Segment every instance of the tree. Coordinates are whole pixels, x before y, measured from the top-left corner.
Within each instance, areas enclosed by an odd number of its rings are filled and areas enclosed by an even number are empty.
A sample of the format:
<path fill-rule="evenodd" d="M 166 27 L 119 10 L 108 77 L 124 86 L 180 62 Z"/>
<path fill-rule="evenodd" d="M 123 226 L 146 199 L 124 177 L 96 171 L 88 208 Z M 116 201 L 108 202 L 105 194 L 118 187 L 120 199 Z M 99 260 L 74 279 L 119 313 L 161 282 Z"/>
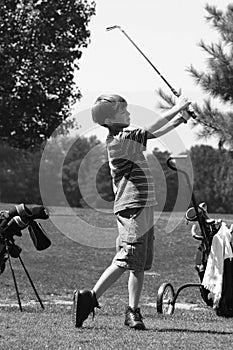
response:
<path fill-rule="evenodd" d="M 207 203 L 210 212 L 232 213 L 233 208 L 233 190 L 232 185 L 233 179 L 233 175 L 232 171 L 233 163 L 232 157 L 229 156 L 229 151 L 223 149 L 221 150 L 205 145 L 195 146 L 190 149 L 190 154 L 194 171 L 194 176 L 195 180 L 194 185 L 194 192 L 198 203 L 205 201 Z"/>
<path fill-rule="evenodd" d="M 90 33 L 87 27 L 91 17 L 95 12 L 94 2 L 89 3 L 85 0 L 58 0 L 54 1 L 42 0 L 2 0 L 0 8 L 0 139 L 9 141 L 11 145 L 23 148 L 32 148 L 43 143 L 53 132 L 58 126 L 63 125 L 62 130 L 66 130 L 69 125 L 73 125 L 74 120 L 66 121 L 70 114 L 70 107 L 76 100 L 81 98 L 81 93 L 74 83 L 74 71 L 79 69 L 78 61 L 82 54 L 81 50 L 88 46 Z"/>
<path fill-rule="evenodd" d="M 167 150 L 163 152 L 156 148 L 153 151 L 153 158 L 149 157 L 148 159 L 154 180 L 155 184 L 155 193 L 158 204 L 156 208 L 163 211 L 182 211 L 186 210 L 190 200 L 191 194 L 185 177 L 179 173 L 173 170 L 168 167 L 167 161 L 171 156 Z M 189 169 L 185 169 L 187 173 Z"/>
<path fill-rule="evenodd" d="M 175 198 L 177 194 L 176 189 L 177 191 L 177 185 L 173 188 L 170 187 L 169 183 L 173 181 L 174 177 L 173 174 L 167 166 L 166 162 L 170 155 L 167 151 L 163 152 L 156 148 L 155 148 L 152 153 L 147 155 L 147 160 L 154 180 L 155 192 L 156 199 L 158 203 L 156 207 L 157 210 L 168 211 L 172 210 L 175 202 Z M 175 181 L 178 180 L 175 173 Z M 170 200 L 167 199 L 169 195 Z M 175 190 L 175 193 L 172 191 Z"/>
<path fill-rule="evenodd" d="M 105 150 L 105 163 L 104 161 L 101 167 L 100 167 L 96 177 L 96 187 L 100 198 L 97 201 L 95 206 L 100 207 L 108 209 L 112 209 L 115 196 L 113 191 L 112 180 L 111 174 L 110 171 L 109 163 L 107 159 L 107 153 Z"/>
<path fill-rule="evenodd" d="M 199 137 L 206 139 L 213 136 L 217 138 L 220 148 L 224 146 L 233 147 L 233 113 L 230 109 L 229 112 L 224 112 L 218 108 L 214 107 L 214 99 L 218 98 L 222 103 L 228 103 L 229 106 L 233 105 L 233 6 L 231 3 L 225 12 L 218 10 L 213 6 L 206 5 L 205 9 L 208 13 L 206 19 L 220 35 L 220 39 L 218 43 L 206 44 L 201 40 L 198 46 L 208 54 L 208 66 L 204 72 L 200 72 L 191 65 L 186 70 L 192 75 L 196 82 L 204 91 L 208 93 L 211 97 L 205 99 L 202 108 L 195 103 L 194 108 L 198 117 L 193 123 L 193 126 L 202 125 L 202 129 L 199 133 Z M 162 102 L 159 107 L 166 109 L 174 104 L 174 97 L 165 93 L 160 89 L 158 92 L 161 98 L 166 102 L 166 106 Z"/>
<path fill-rule="evenodd" d="M 212 24 L 213 28 L 218 31 L 220 35 L 220 39 L 218 43 L 207 45 L 201 39 L 199 46 L 209 55 L 208 60 L 208 70 L 205 72 L 199 72 L 191 65 L 188 70 L 201 87 L 214 98 L 218 98 L 221 102 L 233 105 L 233 6 L 231 3 L 225 12 L 218 10 L 213 6 L 206 5 L 205 9 L 207 10 L 208 14 L 206 17 L 207 21 Z M 204 127 L 199 135 L 202 137 L 216 136 L 218 138 L 220 149 L 225 143 L 227 147 L 233 145 L 233 111 L 225 112 L 225 113 L 214 107 L 211 98 L 210 98 L 206 100 L 205 99 L 203 108 L 196 106 L 199 117 L 195 125 L 200 124 Z"/>
<path fill-rule="evenodd" d="M 0 202 L 7 202 L 18 203 L 22 202 L 29 203 L 41 203 L 40 193 L 39 188 L 39 176 L 38 178 L 41 153 L 39 150 L 32 153 L 25 150 L 21 150 L 10 147 L 7 143 L 0 143 L 0 181 L 1 185 L 0 190 Z"/>
<path fill-rule="evenodd" d="M 65 135 L 60 135 L 55 138 L 50 138 L 47 142 L 45 149 L 38 149 L 33 152 L 14 148 L 5 143 L 0 143 L 0 201 L 5 202 L 39 204 L 45 199 L 46 205 L 66 205 L 64 198 L 65 197 L 71 206 L 81 206 L 92 205 L 95 207 L 97 197 L 106 197 L 106 190 L 111 187 L 111 181 L 106 177 L 108 169 L 103 173 L 102 166 L 106 160 L 106 151 L 98 139 L 94 136 L 88 138 L 82 137 L 76 138 Z M 98 176 L 99 172 L 101 169 L 101 176 Z"/>
<path fill-rule="evenodd" d="M 102 153 L 103 146 L 95 136 L 89 137 L 91 138 L 80 137 L 76 140 L 70 140 L 72 146 L 66 156 L 65 159 L 62 171 L 62 177 L 64 192 L 70 205 L 78 207 L 87 205 L 95 207 L 96 203 L 96 175 L 98 170 L 105 161 L 105 157 Z"/>

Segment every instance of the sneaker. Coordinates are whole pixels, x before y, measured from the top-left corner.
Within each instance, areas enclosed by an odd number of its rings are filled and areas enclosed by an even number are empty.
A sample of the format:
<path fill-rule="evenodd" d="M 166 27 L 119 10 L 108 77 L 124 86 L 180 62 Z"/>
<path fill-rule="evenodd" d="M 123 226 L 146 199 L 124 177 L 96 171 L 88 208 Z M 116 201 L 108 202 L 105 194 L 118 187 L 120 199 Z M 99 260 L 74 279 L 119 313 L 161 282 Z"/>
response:
<path fill-rule="evenodd" d="M 93 313 L 93 319 L 95 315 L 95 307 L 100 308 L 95 293 L 89 290 L 75 290 L 73 293 L 73 310 L 72 317 L 74 325 L 78 328 L 82 327 L 83 322 L 86 320 L 91 312 Z"/>
<path fill-rule="evenodd" d="M 143 318 L 140 312 L 140 308 L 136 308 L 135 310 L 130 307 L 127 307 L 125 313 L 125 325 L 130 326 L 128 327 L 133 328 L 139 330 L 144 330 L 145 328 L 145 326 L 142 320 Z"/>

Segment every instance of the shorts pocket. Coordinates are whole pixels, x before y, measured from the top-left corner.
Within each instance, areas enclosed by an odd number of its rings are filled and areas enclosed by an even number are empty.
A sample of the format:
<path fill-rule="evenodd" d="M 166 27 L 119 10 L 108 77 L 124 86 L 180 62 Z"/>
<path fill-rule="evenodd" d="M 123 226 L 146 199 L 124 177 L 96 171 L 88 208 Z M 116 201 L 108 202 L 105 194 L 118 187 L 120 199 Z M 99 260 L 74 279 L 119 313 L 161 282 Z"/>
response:
<path fill-rule="evenodd" d="M 122 242 L 126 242 L 130 244 L 133 243 L 137 243 L 140 235 L 138 223 L 136 220 L 136 218 L 141 210 L 141 208 L 137 209 L 128 209 L 117 213 L 119 235 Z"/>
<path fill-rule="evenodd" d="M 143 208 L 130 208 L 123 210 L 117 213 L 117 218 L 120 217 L 128 219 L 132 219 L 137 217 L 141 212 Z"/>

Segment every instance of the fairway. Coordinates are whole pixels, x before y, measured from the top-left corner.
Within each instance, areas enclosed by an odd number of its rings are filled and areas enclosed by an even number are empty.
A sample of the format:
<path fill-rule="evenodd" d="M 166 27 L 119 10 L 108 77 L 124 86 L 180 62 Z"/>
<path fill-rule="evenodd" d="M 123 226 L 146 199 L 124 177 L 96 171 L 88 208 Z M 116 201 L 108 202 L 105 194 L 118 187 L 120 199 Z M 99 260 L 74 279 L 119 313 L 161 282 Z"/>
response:
<path fill-rule="evenodd" d="M 183 219 L 173 231 L 169 232 L 165 231 L 171 213 L 163 213 L 157 221 L 155 253 L 155 260 L 150 273 L 146 274 L 141 304 L 147 330 L 143 333 L 127 329 L 123 324 L 124 320 L 124 309 L 127 304 L 127 272 L 112 288 L 108 290 L 100 300 L 101 310 L 98 310 L 93 322 L 91 314 L 82 329 L 74 329 L 71 320 L 71 309 L 72 293 L 75 288 L 91 288 L 102 272 L 109 264 L 114 254 L 114 248 L 104 249 L 84 246 L 68 238 L 57 229 L 50 220 L 41 222 L 52 242 L 52 246 L 47 250 L 40 252 L 36 251 L 26 229 L 21 237 L 17 237 L 16 242 L 23 249 L 21 255 L 40 296 L 45 306 L 44 312 L 35 301 L 35 295 L 17 259 L 13 259 L 13 265 L 16 275 L 24 311 L 20 312 L 17 305 L 17 299 L 8 263 L 5 271 L 0 277 L 0 305 L 1 310 L 0 327 L 0 349 L 26 350 L 59 349 L 63 350 L 72 349 L 206 349 L 221 349 L 230 348 L 232 343 L 232 319 L 227 319 L 216 316 L 212 309 L 208 309 L 202 301 L 198 289 L 190 288 L 181 292 L 176 303 L 184 304 L 189 303 L 197 305 L 197 309 L 191 310 L 176 308 L 173 316 L 165 316 L 157 314 L 156 309 L 150 305 L 156 302 L 157 291 L 161 283 L 165 281 L 171 282 L 176 289 L 184 283 L 199 282 L 194 266 L 194 258 L 198 242 L 193 240 L 190 233 L 191 225 Z M 115 219 L 113 215 L 94 212 L 88 209 L 77 209 L 76 214 L 84 220 L 100 227 L 116 227 Z M 70 218 L 64 208 L 52 208 L 50 216 L 58 216 L 63 219 L 69 231 Z M 233 222 L 233 217 L 225 215 L 221 217 L 229 224 Z M 171 220 L 178 221 L 183 217 L 183 213 L 179 213 Z M 82 234 L 85 235 L 85 224 Z"/>

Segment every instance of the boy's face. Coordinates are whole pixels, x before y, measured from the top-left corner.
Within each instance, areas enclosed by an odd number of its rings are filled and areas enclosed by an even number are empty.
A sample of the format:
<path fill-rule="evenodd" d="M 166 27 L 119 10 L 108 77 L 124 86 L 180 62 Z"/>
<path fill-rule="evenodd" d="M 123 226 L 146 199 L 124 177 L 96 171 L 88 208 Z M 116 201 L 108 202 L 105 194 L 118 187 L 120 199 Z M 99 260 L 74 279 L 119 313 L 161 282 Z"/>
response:
<path fill-rule="evenodd" d="M 130 124 L 130 114 L 128 110 L 127 111 L 127 106 L 120 108 L 115 114 L 114 118 L 110 119 L 109 118 L 110 124 L 115 125 L 113 124 L 118 124 L 124 127 L 128 127 Z"/>

